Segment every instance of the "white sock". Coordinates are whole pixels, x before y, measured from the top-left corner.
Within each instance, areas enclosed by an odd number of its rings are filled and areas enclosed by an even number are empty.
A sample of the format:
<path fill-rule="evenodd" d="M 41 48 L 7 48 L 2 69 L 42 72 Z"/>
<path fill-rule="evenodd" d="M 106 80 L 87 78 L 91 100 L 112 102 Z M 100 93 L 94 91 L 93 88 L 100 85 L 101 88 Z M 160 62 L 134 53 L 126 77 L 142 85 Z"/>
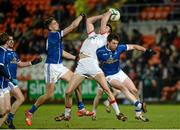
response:
<path fill-rule="evenodd" d="M 120 111 L 118 106 L 117 103 L 118 102 L 115 102 L 110 105 L 113 107 L 113 108 L 117 116 L 118 114 L 119 116 Z"/>
<path fill-rule="evenodd" d="M 110 104 L 108 100 L 106 100 L 103 102 L 105 106 L 109 106 Z"/>
<path fill-rule="evenodd" d="M 136 116 L 140 116 L 142 112 L 140 111 L 141 112 L 136 112 Z"/>
<path fill-rule="evenodd" d="M 81 110 L 78 111 L 84 111 L 86 109 L 84 108 L 81 109 Z"/>
<path fill-rule="evenodd" d="M 95 113 L 92 115 L 96 115 L 96 109 L 92 109 L 94 110 L 91 112 Z"/>
<path fill-rule="evenodd" d="M 70 116 L 71 108 L 65 108 L 65 117 Z"/>

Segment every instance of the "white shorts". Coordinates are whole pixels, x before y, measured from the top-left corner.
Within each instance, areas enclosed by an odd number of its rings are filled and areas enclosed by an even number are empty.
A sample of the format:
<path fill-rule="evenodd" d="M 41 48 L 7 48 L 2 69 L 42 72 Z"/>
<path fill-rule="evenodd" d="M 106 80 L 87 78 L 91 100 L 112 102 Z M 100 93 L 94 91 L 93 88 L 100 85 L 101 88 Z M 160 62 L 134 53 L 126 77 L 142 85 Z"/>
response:
<path fill-rule="evenodd" d="M 75 74 L 77 74 L 90 77 L 94 77 L 99 73 L 103 73 L 101 69 L 98 65 L 98 61 L 96 59 L 89 57 L 85 58 L 83 58 L 79 60 L 77 67 L 75 71 Z"/>
<path fill-rule="evenodd" d="M 4 93 L 2 89 L 0 89 L 0 98 L 4 97 Z"/>
<path fill-rule="evenodd" d="M 13 83 L 9 82 L 8 83 L 8 87 L 9 91 L 13 90 L 13 89 L 18 87 L 18 85 L 14 85 Z"/>
<path fill-rule="evenodd" d="M 5 94 L 9 93 L 9 88 L 8 87 L 6 88 L 0 89 L 0 97 L 4 97 Z"/>
<path fill-rule="evenodd" d="M 56 83 L 58 80 L 60 78 L 67 72 L 70 70 L 64 66 L 63 66 L 62 62 L 61 64 L 47 64 L 46 62 L 44 70 L 45 76 L 45 82 L 48 83 Z"/>
<path fill-rule="evenodd" d="M 106 80 L 109 82 L 112 82 L 110 81 L 114 79 L 117 80 L 122 83 L 126 80 L 125 79 L 129 78 L 128 77 L 121 69 L 119 72 L 113 75 L 106 76 Z"/>

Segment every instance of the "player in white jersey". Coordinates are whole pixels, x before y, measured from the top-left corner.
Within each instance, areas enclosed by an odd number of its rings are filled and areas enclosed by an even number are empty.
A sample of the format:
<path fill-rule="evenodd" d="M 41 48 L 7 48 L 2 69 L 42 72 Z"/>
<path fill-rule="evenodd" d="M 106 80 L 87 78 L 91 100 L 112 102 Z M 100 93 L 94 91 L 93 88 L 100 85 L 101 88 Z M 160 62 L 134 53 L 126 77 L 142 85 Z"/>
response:
<path fill-rule="evenodd" d="M 59 121 L 66 120 L 66 121 L 70 120 L 71 116 L 70 114 L 72 105 L 72 93 L 85 78 L 85 76 L 89 76 L 96 80 L 102 87 L 104 91 L 108 96 L 110 103 L 114 109 L 118 120 L 126 121 L 127 117 L 123 115 L 120 111 L 113 95 L 109 88 L 104 75 L 101 69 L 99 68 L 97 59 L 96 54 L 96 50 L 107 43 L 106 39 L 108 34 L 110 30 L 109 26 L 107 26 L 107 21 L 108 23 L 109 18 L 112 14 L 113 13 L 109 11 L 101 15 L 100 15 L 88 18 L 86 22 L 86 26 L 88 35 L 88 37 L 84 42 L 80 50 L 80 59 L 74 74 L 65 92 L 66 96 L 65 101 L 65 113 L 56 118 Z M 94 29 L 93 23 L 101 18 L 101 21 L 100 34 L 95 34 Z"/>

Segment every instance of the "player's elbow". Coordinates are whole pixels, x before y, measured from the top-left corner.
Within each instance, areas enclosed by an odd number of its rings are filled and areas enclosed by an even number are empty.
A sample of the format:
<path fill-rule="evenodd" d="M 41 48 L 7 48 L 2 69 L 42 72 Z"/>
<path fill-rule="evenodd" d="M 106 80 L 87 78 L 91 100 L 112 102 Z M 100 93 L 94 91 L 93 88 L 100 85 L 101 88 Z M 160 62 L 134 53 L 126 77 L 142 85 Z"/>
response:
<path fill-rule="evenodd" d="M 92 19 L 91 18 L 87 18 L 86 23 L 88 24 L 92 23 Z"/>

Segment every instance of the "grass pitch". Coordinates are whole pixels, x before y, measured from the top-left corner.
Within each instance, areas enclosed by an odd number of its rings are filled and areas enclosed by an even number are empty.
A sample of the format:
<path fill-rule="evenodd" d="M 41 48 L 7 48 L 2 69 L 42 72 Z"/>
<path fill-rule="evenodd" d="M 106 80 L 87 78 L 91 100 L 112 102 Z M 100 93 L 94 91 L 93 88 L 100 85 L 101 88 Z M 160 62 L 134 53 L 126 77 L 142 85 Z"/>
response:
<path fill-rule="evenodd" d="M 150 122 L 143 122 L 135 119 L 134 116 L 135 116 L 134 111 L 134 106 L 132 105 L 120 105 L 121 112 L 123 112 L 126 116 L 127 114 L 128 119 L 126 122 L 118 121 L 115 116 L 113 111 L 111 107 L 111 113 L 106 113 L 105 108 L 102 104 L 98 106 L 97 115 L 97 119 L 96 121 L 92 121 L 91 117 L 78 117 L 76 114 L 77 107 L 75 106 L 72 107 L 72 117 L 70 121 L 69 122 L 65 121 L 59 122 L 54 121 L 54 117 L 64 112 L 64 106 L 62 105 L 45 105 L 39 108 L 35 114 L 34 113 L 33 119 L 32 126 L 26 126 L 25 124 L 25 120 L 24 111 L 32 106 L 30 105 L 23 105 L 17 113 L 15 117 L 14 123 L 16 127 L 16 128 L 23 129 L 32 129 L 36 128 L 37 129 L 41 128 L 66 129 L 99 129 L 114 129 L 112 128 L 119 129 L 125 129 L 123 128 L 130 129 L 180 129 L 180 105 L 147 105 L 148 111 L 146 115 L 150 120 Z M 86 109 L 90 110 L 92 109 L 92 105 L 86 105 Z M 2 128 L 7 128 L 4 124 Z"/>

